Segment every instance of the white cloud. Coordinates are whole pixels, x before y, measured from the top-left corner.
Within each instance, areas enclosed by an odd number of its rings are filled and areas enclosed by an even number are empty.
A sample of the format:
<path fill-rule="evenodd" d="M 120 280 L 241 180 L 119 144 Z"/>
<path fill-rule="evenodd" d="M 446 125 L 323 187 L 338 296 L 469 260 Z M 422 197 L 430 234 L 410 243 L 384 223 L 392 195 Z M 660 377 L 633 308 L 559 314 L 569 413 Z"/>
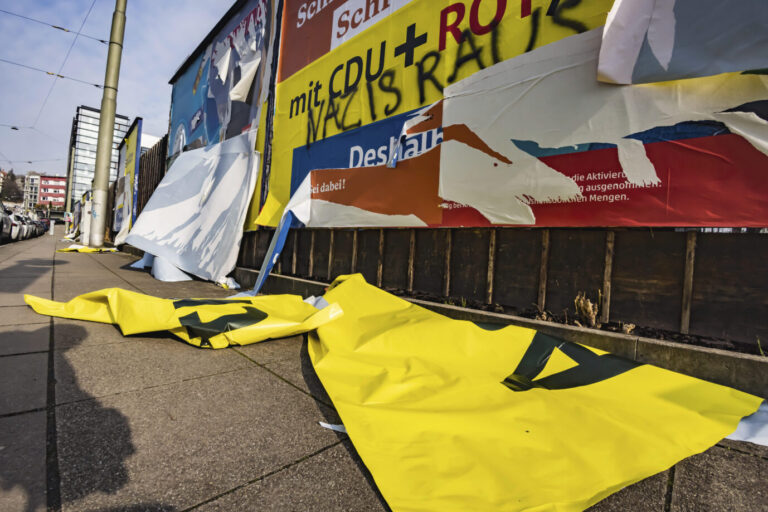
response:
<path fill-rule="evenodd" d="M 167 132 L 171 89 L 167 81 L 235 1 L 199 0 L 129 0 L 116 112 L 131 118 L 141 116 L 144 120 L 144 133 L 161 136 Z M 102 91 L 94 87 L 59 78 L 37 124 L 48 136 L 29 130 L 14 131 L 0 126 L 0 168 L 12 167 L 4 158 L 17 161 L 40 160 L 60 160 L 33 164 L 13 163 L 16 172 L 34 171 L 64 175 L 72 120 L 78 104 L 100 108 Z M 74 36 L 70 34 L 0 13 L 0 57 L 55 72 L 59 69 Z M 0 62 L 0 123 L 28 126 L 34 122 L 53 81 L 51 77 Z M 0 9 L 39 19 L 74 30 L 79 28 L 92 0 L 0 0 Z M 107 49 L 106 45 L 79 37 L 62 71 L 63 75 L 99 84 L 103 83 Z M 97 0 L 82 33 L 108 40 L 114 4 L 114 0 Z"/>

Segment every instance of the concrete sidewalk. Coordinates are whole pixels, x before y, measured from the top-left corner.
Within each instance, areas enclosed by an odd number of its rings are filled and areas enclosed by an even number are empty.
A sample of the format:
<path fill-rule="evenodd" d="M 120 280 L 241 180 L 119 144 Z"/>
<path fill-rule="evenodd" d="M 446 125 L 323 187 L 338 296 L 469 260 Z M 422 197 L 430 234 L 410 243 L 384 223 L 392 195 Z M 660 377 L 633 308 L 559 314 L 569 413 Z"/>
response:
<path fill-rule="evenodd" d="M 216 351 L 195 349 L 166 335 L 124 337 L 115 326 L 47 318 L 37 315 L 23 303 L 24 292 L 61 301 L 105 287 L 121 287 L 163 297 L 225 297 L 232 293 L 205 282 L 161 283 L 144 273 L 126 268 L 136 258 L 123 254 L 55 253 L 60 236 L 46 236 L 0 247 L 0 510 L 131 510 L 280 510 L 359 511 L 388 509 L 346 436 L 319 427 L 318 421 L 340 422 L 312 368 L 302 336 L 239 348 Z M 702 454 L 685 460 L 672 469 L 625 489 L 594 507 L 598 510 L 662 511 L 667 510 L 767 510 L 768 449 L 744 443 L 723 443 Z"/>

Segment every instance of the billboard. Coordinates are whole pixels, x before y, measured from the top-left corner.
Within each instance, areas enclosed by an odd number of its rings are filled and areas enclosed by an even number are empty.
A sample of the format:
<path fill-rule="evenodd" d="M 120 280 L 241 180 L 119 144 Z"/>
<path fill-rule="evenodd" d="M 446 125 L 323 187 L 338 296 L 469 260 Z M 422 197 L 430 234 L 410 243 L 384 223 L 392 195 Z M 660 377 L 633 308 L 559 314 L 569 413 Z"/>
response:
<path fill-rule="evenodd" d="M 598 67 L 607 45 L 620 46 L 624 42 L 602 38 L 604 23 L 622 18 L 617 9 L 633 3 L 604 0 L 560 2 L 556 0 L 475 0 L 428 2 L 424 0 L 285 1 L 277 82 L 269 193 L 255 224 L 277 226 L 288 204 L 300 222 L 313 227 L 522 225 L 527 226 L 768 226 L 768 77 L 760 71 L 726 69 L 729 73 L 644 85 L 617 85 L 598 82 Z M 691 12 L 682 8 L 675 20 L 681 27 Z"/>
<path fill-rule="evenodd" d="M 173 157 L 186 150 L 204 147 L 221 142 L 248 131 L 258 123 L 261 107 L 265 100 L 270 79 L 271 43 L 274 37 L 274 0 L 249 0 L 241 5 L 234 14 L 229 13 L 219 28 L 212 36 L 208 45 L 198 52 L 195 58 L 187 62 L 173 80 L 168 156 Z"/>
<path fill-rule="evenodd" d="M 115 238 L 115 245 L 123 244 L 128 233 L 136 219 L 138 188 L 142 124 L 142 118 L 136 118 L 118 147 L 119 154 L 118 165 L 118 175 L 115 188 L 114 215 L 113 229 L 118 232 Z"/>

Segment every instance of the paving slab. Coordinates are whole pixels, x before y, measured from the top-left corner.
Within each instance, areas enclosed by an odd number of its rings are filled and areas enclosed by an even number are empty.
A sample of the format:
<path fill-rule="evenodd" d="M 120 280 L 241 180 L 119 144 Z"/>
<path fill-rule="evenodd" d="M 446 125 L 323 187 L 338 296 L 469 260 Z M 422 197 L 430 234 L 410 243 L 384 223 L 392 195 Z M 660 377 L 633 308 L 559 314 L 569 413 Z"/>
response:
<path fill-rule="evenodd" d="M 79 295 L 107 288 L 117 287 L 137 292 L 141 291 L 129 283 L 124 282 L 117 279 L 111 275 L 95 275 L 90 277 L 76 278 L 68 277 L 64 279 L 57 276 L 54 281 L 53 291 L 55 300 L 60 301 L 67 301 Z"/>
<path fill-rule="evenodd" d="M 588 509 L 589 512 L 606 512 L 621 511 L 644 512 L 663 512 L 664 508 L 669 477 L 669 472 L 665 471 L 627 487 L 608 497 Z"/>
<path fill-rule="evenodd" d="M 232 351 L 200 349 L 186 344 L 168 334 L 162 334 L 155 338 L 137 337 L 123 338 L 119 331 L 113 330 L 109 337 L 116 342 L 70 348 L 66 350 L 57 350 L 55 354 L 56 400 L 58 404 L 81 400 L 88 397 L 99 397 L 149 388 L 232 371 L 251 366 L 250 362 Z"/>
<path fill-rule="evenodd" d="M 742 453 L 717 446 L 708 451 L 685 460 L 676 466 L 671 505 L 671 512 L 744 511 L 763 511 L 768 509 L 768 460 L 752 455 Z"/>
<path fill-rule="evenodd" d="M 299 359 L 305 346 L 303 334 L 291 337 L 277 340 L 269 340 L 265 342 L 257 343 L 240 347 L 236 347 L 238 351 L 260 364 L 267 364 L 290 359 Z"/>
<path fill-rule="evenodd" d="M 301 352 L 300 357 L 293 357 L 275 361 L 264 365 L 268 370 L 324 403 L 332 406 L 332 402 L 314 369 L 307 351 L 306 341 L 302 343 Z"/>
<path fill-rule="evenodd" d="M 718 445 L 724 448 L 757 456 L 762 458 L 768 460 L 768 446 L 765 446 L 743 441 L 736 441 L 725 439 L 718 443 Z"/>
<path fill-rule="evenodd" d="M 47 353 L 15 355 L 0 358 L 0 415 L 32 410 L 45 407 L 47 394 Z"/>
<path fill-rule="evenodd" d="M 202 512 L 235 511 L 293 511 L 300 512 L 313 510 L 330 512 L 335 511 L 384 511 L 389 509 L 378 493 L 373 483 L 366 478 L 360 467 L 361 462 L 349 453 L 355 450 L 347 440 L 342 442 L 292 466 L 221 497 L 196 509 Z"/>
<path fill-rule="evenodd" d="M 7 512 L 34 512 L 46 510 L 46 412 L 38 412 L 9 417 L 0 418 L 0 510 Z"/>
<path fill-rule="evenodd" d="M 33 324 L 31 325 L 22 325 L 6 326 L 0 327 L 0 356 L 4 356 L 16 354 L 21 354 L 33 352 L 47 351 L 49 346 L 50 328 L 49 324 Z"/>
<path fill-rule="evenodd" d="M 74 347 L 98 346 L 99 345 L 130 342 L 138 338 L 130 336 L 129 337 L 123 336 L 118 326 L 111 324 L 84 321 L 59 318 L 54 318 L 54 350 L 67 350 Z"/>
<path fill-rule="evenodd" d="M 49 282 L 46 286 L 31 287 L 20 292 L 4 292 L 0 291 L 0 307 L 17 306 L 25 306 L 26 304 L 24 300 L 24 294 L 29 294 L 48 299 L 51 299 L 51 286 Z"/>
<path fill-rule="evenodd" d="M 12 306 L 0 307 L 0 327 L 5 326 L 37 324 L 47 324 L 50 322 L 50 318 L 45 316 L 39 315 L 26 305 L 21 305 L 17 306 Z"/>
<path fill-rule="evenodd" d="M 243 370 L 157 388 L 65 405 L 57 408 L 59 456 L 63 510 L 70 511 L 115 509 L 139 503 L 152 503 L 159 507 L 184 509 L 207 500 L 294 463 L 338 441 L 338 435 L 319 426 L 317 422 L 323 419 L 322 405 L 258 367 Z"/>

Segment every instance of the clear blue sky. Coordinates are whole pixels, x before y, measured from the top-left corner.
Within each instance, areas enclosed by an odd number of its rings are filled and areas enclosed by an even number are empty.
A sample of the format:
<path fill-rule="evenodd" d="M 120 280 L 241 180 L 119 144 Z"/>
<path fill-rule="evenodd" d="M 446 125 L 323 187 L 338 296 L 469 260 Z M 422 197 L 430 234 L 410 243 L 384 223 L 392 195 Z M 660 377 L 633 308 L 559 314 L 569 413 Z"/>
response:
<path fill-rule="evenodd" d="M 117 104 L 118 113 L 130 117 L 141 116 L 144 120 L 144 133 L 161 136 L 167 132 L 171 88 L 167 82 L 178 67 L 234 2 L 234 0 L 128 0 L 127 21 Z M 101 90 L 91 86 L 59 78 L 42 112 L 41 107 L 54 81 L 51 76 L 0 62 L 0 124 L 20 126 L 18 131 L 0 125 L 0 167 L 22 173 L 32 170 L 45 173 L 65 175 L 68 145 L 72 119 L 79 104 L 100 108 Z M 59 70 L 75 35 L 67 33 L 0 12 L 0 58 L 55 72 Z M 93 0 L 0 0 L 1 9 L 78 31 Z M 77 40 L 60 74 L 98 84 L 103 84 L 107 50 L 106 45 L 82 37 Z M 96 0 L 81 33 L 107 40 L 109 36 L 114 0 Z M 38 131 L 22 128 L 34 124 Z M 28 161 L 51 160 L 28 164 Z"/>

